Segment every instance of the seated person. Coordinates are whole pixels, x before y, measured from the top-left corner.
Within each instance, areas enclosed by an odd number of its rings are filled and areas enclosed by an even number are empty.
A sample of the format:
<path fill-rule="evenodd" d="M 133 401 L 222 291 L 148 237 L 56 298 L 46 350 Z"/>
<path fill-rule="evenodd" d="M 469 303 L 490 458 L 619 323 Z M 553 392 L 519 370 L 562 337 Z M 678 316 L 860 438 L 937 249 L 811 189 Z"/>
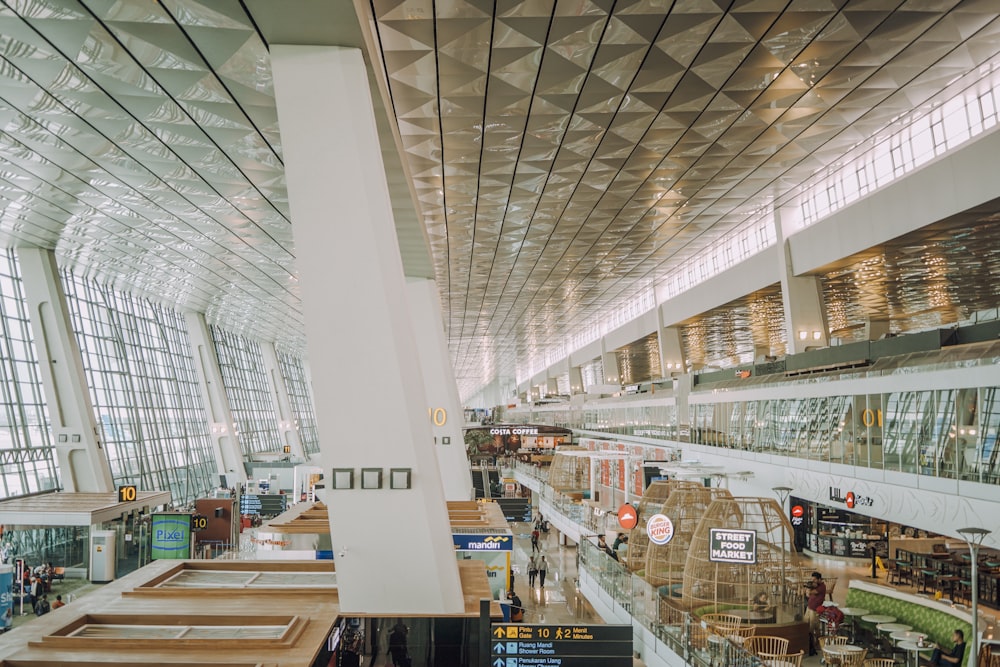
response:
<path fill-rule="evenodd" d="M 952 649 L 949 653 L 944 653 L 939 645 L 933 645 L 934 649 L 930 660 L 924 664 L 942 667 L 952 667 L 956 665 L 961 665 L 966 647 L 963 630 L 957 629 L 953 632 L 952 639 L 954 645 Z"/>

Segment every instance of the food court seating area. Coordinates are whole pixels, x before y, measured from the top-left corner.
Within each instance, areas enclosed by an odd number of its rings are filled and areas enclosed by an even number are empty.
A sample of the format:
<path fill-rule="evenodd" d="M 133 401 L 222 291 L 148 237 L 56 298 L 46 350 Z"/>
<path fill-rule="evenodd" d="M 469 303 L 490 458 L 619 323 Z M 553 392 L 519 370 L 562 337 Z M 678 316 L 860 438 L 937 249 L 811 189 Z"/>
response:
<path fill-rule="evenodd" d="M 852 581 L 846 595 L 846 604 L 842 609 L 846 616 L 838 638 L 822 638 L 821 647 L 826 664 L 847 667 L 860 664 L 867 658 L 897 659 L 913 665 L 917 657 L 928 658 L 931 650 L 917 642 L 922 636 L 927 643 L 933 642 L 949 648 L 954 629 L 962 629 L 967 641 L 971 638 L 971 620 L 967 612 L 952 608 L 950 604 L 902 592 L 893 588 L 861 581 Z M 969 667 L 977 665 L 969 650 L 963 664 Z"/>

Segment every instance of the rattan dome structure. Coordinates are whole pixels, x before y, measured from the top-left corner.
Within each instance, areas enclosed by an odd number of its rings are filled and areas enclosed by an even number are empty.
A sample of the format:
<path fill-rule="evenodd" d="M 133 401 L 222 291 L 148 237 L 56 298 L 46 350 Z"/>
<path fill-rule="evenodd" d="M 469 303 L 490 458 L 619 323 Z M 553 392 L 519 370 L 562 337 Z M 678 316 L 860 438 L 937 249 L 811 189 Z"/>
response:
<path fill-rule="evenodd" d="M 591 459 L 587 454 L 577 454 L 566 452 L 565 449 L 556 452 L 549 468 L 549 485 L 554 489 L 561 492 L 581 491 L 589 490 L 590 486 Z M 574 451 L 584 452 L 587 451 L 576 447 Z"/>
<path fill-rule="evenodd" d="M 736 608 L 749 609 L 768 609 L 771 616 L 783 610 L 792 613 L 799 610 L 797 603 L 801 601 L 801 591 L 798 587 L 800 567 L 799 558 L 794 548 L 792 526 L 775 499 L 754 497 L 718 498 L 708 506 L 693 536 L 684 567 L 682 600 L 689 608 L 719 611 Z M 712 528 L 751 530 L 756 532 L 756 563 L 715 563 L 709 559 L 710 545 L 710 532 Z"/>
<path fill-rule="evenodd" d="M 651 482 L 646 489 L 636 508 L 638 521 L 635 528 L 630 531 L 627 564 L 629 570 L 634 572 L 643 570 L 646 565 L 646 555 L 649 544 L 648 534 L 646 533 L 645 522 L 650 516 L 662 512 L 664 504 L 674 490 L 686 488 L 704 488 L 703 484 L 692 481 L 670 480 L 658 480 Z"/>
<path fill-rule="evenodd" d="M 694 535 L 708 507 L 718 498 L 732 499 L 728 489 L 706 487 L 696 483 L 688 483 L 673 490 L 659 511 L 673 521 L 673 536 L 667 544 L 661 545 L 649 544 L 646 556 L 644 578 L 653 585 L 659 587 L 666 586 L 670 587 L 669 597 L 678 597 L 679 586 L 683 581 L 683 574 L 689 549 Z"/>

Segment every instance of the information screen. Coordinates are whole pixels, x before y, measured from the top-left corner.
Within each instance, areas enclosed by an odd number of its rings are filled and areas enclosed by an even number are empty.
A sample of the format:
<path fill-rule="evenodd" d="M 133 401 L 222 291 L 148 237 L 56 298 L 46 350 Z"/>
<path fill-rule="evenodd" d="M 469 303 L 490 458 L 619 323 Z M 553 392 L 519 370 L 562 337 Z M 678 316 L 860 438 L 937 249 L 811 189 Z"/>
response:
<path fill-rule="evenodd" d="M 633 630 L 631 625 L 600 625 L 594 626 L 560 625 L 498 624 L 492 626 L 490 666 L 496 667 L 632 667 Z"/>
<path fill-rule="evenodd" d="M 240 513 L 248 515 L 260 515 L 271 516 L 280 514 L 286 510 L 286 496 L 283 494 L 267 494 L 263 495 L 253 494 L 245 494 L 240 497 Z"/>

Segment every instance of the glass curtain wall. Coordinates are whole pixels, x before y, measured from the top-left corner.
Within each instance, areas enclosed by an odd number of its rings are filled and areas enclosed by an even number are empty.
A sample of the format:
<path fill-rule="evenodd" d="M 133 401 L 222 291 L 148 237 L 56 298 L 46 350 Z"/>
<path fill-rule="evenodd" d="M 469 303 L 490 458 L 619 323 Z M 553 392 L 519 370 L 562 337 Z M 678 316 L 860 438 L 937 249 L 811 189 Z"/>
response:
<path fill-rule="evenodd" d="M 0 253 L 0 494 L 5 498 L 58 487 L 55 458 L 51 439 L 49 419 L 43 395 L 37 359 L 18 266 L 13 251 L 8 249 Z"/>
<path fill-rule="evenodd" d="M 846 396 L 777 399 L 741 402 L 696 404 L 691 406 L 693 441 L 702 444 L 772 452 L 792 456 L 874 468 L 991 483 L 1000 483 L 1000 464 L 997 441 L 1000 430 L 1000 404 L 997 386 Z"/>
<path fill-rule="evenodd" d="M 295 423 L 304 451 L 307 455 L 319 452 L 319 439 L 311 390 L 301 358 L 289 352 L 278 348 L 277 353 L 278 361 L 294 415 Z"/>
<path fill-rule="evenodd" d="M 224 386 L 237 430 L 236 434 L 244 456 L 248 458 L 254 453 L 271 452 L 283 452 L 283 447 L 278 430 L 278 420 L 264 367 L 264 360 L 259 344 L 255 341 L 212 325 L 211 330 L 219 361 Z"/>
<path fill-rule="evenodd" d="M 135 484 L 141 488 L 169 490 L 175 503 L 187 503 L 207 493 L 215 486 L 217 465 L 211 447 L 207 421 L 190 350 L 184 315 L 152 302 L 64 271 L 62 275 L 74 331 L 81 349 L 85 373 L 114 480 L 118 484 Z"/>

